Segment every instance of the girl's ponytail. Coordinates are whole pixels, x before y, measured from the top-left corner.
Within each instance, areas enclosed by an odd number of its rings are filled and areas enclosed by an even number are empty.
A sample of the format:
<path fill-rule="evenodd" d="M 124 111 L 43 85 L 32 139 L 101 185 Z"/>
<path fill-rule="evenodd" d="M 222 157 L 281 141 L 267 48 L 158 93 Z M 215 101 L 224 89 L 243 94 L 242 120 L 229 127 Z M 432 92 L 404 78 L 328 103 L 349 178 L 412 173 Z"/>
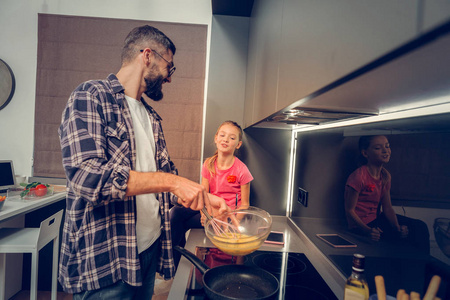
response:
<path fill-rule="evenodd" d="M 215 163 L 217 159 L 218 155 L 218 152 L 217 149 L 213 156 L 207 158 L 205 163 L 207 168 L 209 172 L 211 177 L 213 177 L 215 174 Z"/>

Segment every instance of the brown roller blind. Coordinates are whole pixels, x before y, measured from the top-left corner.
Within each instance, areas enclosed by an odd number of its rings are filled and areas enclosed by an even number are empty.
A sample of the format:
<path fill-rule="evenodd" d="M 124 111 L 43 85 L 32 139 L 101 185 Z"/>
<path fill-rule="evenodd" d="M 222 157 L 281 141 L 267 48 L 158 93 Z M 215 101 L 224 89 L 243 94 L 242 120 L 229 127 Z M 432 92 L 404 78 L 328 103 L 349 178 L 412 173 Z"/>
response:
<path fill-rule="evenodd" d="M 38 46 L 35 113 L 34 167 L 33 176 L 65 178 L 60 147 L 57 131 L 61 121 L 61 115 L 70 94 L 81 82 L 92 79 L 105 79 L 108 74 L 117 72 L 120 67 L 120 57 L 123 41 L 132 28 L 146 24 L 156 27 L 170 37 L 177 47 L 177 51 L 174 60 L 177 70 L 172 77 L 172 83 L 163 85 L 164 100 L 157 102 L 147 99 L 148 103 L 160 114 L 170 156 L 178 168 L 180 175 L 198 182 L 200 175 L 201 142 L 206 56 L 207 26 L 187 24 L 129 20 L 102 18 L 39 14 L 38 21 Z"/>

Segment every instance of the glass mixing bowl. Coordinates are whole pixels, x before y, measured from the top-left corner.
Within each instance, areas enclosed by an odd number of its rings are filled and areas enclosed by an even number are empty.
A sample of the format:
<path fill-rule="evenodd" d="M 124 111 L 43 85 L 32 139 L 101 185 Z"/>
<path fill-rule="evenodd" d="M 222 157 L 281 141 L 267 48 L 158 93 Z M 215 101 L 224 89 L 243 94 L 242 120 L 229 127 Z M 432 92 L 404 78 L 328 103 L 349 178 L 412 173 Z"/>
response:
<path fill-rule="evenodd" d="M 450 219 L 448 218 L 436 218 L 434 224 L 434 232 L 436 241 L 438 245 L 442 251 L 446 256 L 450 258 Z"/>
<path fill-rule="evenodd" d="M 230 255 L 237 256 L 242 256 L 253 252 L 260 248 L 270 233 L 272 224 L 272 219 L 270 214 L 259 208 L 250 206 L 247 208 L 240 208 L 219 216 L 211 220 L 207 220 L 205 224 L 205 233 L 212 243 L 220 250 Z M 222 231 L 216 229 L 213 222 L 221 226 Z"/>

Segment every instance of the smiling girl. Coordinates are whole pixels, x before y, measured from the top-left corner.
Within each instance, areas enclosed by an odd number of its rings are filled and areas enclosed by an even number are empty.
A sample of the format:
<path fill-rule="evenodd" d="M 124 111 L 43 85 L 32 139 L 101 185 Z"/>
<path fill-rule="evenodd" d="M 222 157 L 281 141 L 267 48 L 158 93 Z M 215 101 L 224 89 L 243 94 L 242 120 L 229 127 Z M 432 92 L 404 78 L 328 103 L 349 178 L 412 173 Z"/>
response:
<path fill-rule="evenodd" d="M 202 183 L 209 197 L 217 196 L 224 199 L 229 207 L 234 210 L 237 207 L 249 207 L 250 182 L 254 179 L 245 164 L 238 159 L 235 155 L 236 150 L 242 146 L 242 129 L 236 122 L 230 121 L 226 121 L 219 126 L 215 135 L 214 140 L 217 149 L 214 155 L 206 159 L 202 168 Z M 171 209 L 170 214 L 172 241 L 174 245 L 178 245 L 184 248 L 186 241 L 185 234 L 189 229 L 196 228 L 202 228 L 206 218 L 197 211 L 182 207 L 175 206 Z M 175 265 L 177 266 L 180 259 L 180 253 L 174 252 Z"/>
<path fill-rule="evenodd" d="M 348 178 L 345 189 L 345 210 L 350 230 L 362 234 L 369 236 L 372 240 L 377 241 L 381 239 L 394 240 L 404 239 L 425 252 L 429 254 L 429 233 L 426 224 L 422 221 L 395 214 L 391 201 L 390 193 L 391 183 L 391 175 L 383 166 L 390 161 L 391 154 L 391 150 L 389 142 L 386 136 L 362 136 L 359 141 L 359 151 L 366 163 L 351 174 Z"/>
<path fill-rule="evenodd" d="M 207 192 L 225 199 L 227 205 L 233 209 L 237 207 L 249 207 L 250 182 L 254 179 L 245 164 L 235 156 L 235 151 L 242 146 L 242 129 L 236 122 L 230 121 L 226 121 L 219 126 L 214 141 L 217 149 L 214 155 L 206 159 L 202 169 L 202 184 L 205 188 Z"/>

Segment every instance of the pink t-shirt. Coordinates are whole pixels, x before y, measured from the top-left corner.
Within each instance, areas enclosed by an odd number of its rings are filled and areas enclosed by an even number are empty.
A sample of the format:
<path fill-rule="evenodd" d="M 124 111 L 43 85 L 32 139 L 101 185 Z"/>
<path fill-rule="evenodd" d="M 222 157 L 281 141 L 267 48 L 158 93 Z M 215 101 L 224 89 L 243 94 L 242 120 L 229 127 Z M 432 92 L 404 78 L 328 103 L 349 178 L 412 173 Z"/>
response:
<path fill-rule="evenodd" d="M 235 156 L 235 160 L 233 164 L 229 169 L 225 170 L 217 170 L 217 165 L 215 162 L 215 171 L 216 173 L 212 178 L 204 162 L 202 169 L 202 177 L 209 181 L 209 192 L 212 194 L 223 198 L 226 202 L 229 207 L 234 208 L 236 200 L 236 194 L 238 194 L 238 207 L 241 202 L 241 185 L 245 185 L 253 180 L 252 176 L 246 165 Z"/>
<path fill-rule="evenodd" d="M 368 171 L 366 166 L 364 165 L 353 172 L 347 180 L 346 186 L 349 186 L 359 193 L 358 201 L 355 210 L 355 212 L 360 219 L 366 224 L 370 223 L 377 218 L 377 209 L 382 196 L 386 190 L 390 191 L 391 183 L 390 179 L 386 184 L 383 185 L 382 179 L 376 179 L 372 177 Z M 356 224 L 349 224 L 351 228 L 356 227 Z"/>

